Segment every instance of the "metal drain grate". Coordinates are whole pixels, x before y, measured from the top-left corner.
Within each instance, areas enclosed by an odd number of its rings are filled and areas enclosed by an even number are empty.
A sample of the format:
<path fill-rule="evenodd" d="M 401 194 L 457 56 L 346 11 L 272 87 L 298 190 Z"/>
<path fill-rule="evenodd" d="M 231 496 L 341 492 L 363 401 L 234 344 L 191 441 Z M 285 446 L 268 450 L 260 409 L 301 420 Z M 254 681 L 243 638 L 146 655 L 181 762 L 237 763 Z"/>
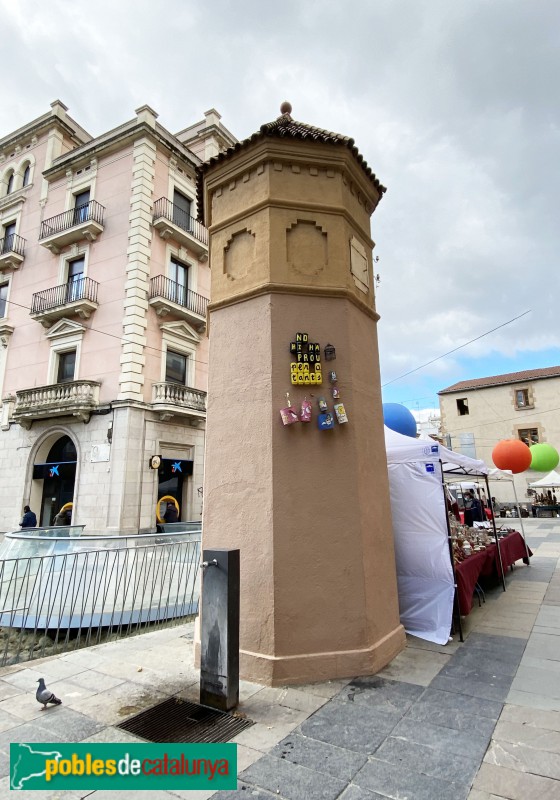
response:
<path fill-rule="evenodd" d="M 203 743 L 226 743 L 242 731 L 254 724 L 251 720 L 235 716 L 195 703 L 178 698 L 171 698 L 155 706 L 140 713 L 116 726 L 151 742 Z"/>

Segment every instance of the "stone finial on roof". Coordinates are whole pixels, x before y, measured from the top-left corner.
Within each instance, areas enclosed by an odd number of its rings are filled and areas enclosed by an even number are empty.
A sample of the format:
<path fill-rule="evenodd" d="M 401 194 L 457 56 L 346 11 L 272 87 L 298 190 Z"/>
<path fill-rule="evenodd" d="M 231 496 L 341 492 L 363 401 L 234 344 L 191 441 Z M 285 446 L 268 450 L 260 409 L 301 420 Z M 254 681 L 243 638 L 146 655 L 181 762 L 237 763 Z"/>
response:
<path fill-rule="evenodd" d="M 282 102 L 282 103 L 280 107 L 280 111 L 282 115 L 291 115 L 292 110 L 292 106 L 290 102 L 286 101 Z"/>

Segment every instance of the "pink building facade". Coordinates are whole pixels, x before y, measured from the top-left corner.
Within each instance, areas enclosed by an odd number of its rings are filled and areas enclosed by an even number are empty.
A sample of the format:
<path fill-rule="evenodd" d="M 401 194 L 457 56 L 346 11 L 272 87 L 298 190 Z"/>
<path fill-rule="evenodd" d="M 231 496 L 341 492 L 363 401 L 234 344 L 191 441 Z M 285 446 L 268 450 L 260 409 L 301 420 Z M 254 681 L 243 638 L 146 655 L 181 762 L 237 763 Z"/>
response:
<path fill-rule="evenodd" d="M 206 314 L 210 285 L 207 230 L 197 220 L 196 171 L 201 162 L 237 141 L 221 124 L 217 111 L 206 112 L 203 120 L 173 135 L 157 122 L 157 115 L 148 105 L 137 110 L 135 118 L 94 139 L 75 122 L 60 101 L 53 102 L 51 111 L 0 140 L 0 394 L 2 401 L 0 440 L 0 531 L 17 528 L 24 504 L 29 504 L 43 527 L 51 524 L 62 506 L 71 509 L 73 523 L 86 525 L 85 532 L 133 533 L 154 530 L 161 497 L 172 498 L 182 520 L 200 520 L 202 507 L 208 349 Z"/>

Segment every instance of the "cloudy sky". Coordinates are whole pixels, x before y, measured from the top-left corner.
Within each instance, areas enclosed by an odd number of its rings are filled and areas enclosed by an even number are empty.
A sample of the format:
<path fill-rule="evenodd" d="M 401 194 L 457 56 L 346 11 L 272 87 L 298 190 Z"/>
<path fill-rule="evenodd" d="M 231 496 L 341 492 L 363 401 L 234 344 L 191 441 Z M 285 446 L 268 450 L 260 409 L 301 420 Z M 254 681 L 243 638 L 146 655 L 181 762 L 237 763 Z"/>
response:
<path fill-rule="evenodd" d="M 56 97 L 70 107 L 70 114 L 94 136 L 132 117 L 135 108 L 147 102 L 160 113 L 159 121 L 172 132 L 182 129 L 214 106 L 231 132 L 241 139 L 278 115 L 282 99 L 292 102 L 294 118 L 351 136 L 388 191 L 371 220 L 381 282 L 377 294 L 384 399 L 420 409 L 435 405 L 437 390 L 458 380 L 560 363 L 559 195 L 560 179 L 560 117 L 558 95 L 560 68 L 560 2 L 549 0 L 367 0 L 344 3 L 327 0 L 286 0 L 276 4 L 253 0 L 99 0 L 86 6 L 61 0 L 1 0 L 4 73 L 0 122 L 0 137 L 45 112 Z M 404 378 L 400 376 L 528 311 L 524 317 Z"/>

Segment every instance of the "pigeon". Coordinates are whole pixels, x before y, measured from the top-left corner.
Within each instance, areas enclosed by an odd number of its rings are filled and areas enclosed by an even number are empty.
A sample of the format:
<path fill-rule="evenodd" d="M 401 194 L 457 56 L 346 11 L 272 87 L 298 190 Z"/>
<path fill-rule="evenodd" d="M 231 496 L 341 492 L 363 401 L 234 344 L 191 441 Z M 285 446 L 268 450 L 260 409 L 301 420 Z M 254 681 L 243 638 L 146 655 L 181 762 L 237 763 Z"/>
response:
<path fill-rule="evenodd" d="M 39 703 L 43 705 L 42 711 L 46 709 L 48 703 L 59 705 L 63 702 L 55 696 L 55 694 L 48 689 L 45 684 L 44 678 L 39 678 L 38 680 L 39 686 L 36 693 L 36 698 Z"/>

